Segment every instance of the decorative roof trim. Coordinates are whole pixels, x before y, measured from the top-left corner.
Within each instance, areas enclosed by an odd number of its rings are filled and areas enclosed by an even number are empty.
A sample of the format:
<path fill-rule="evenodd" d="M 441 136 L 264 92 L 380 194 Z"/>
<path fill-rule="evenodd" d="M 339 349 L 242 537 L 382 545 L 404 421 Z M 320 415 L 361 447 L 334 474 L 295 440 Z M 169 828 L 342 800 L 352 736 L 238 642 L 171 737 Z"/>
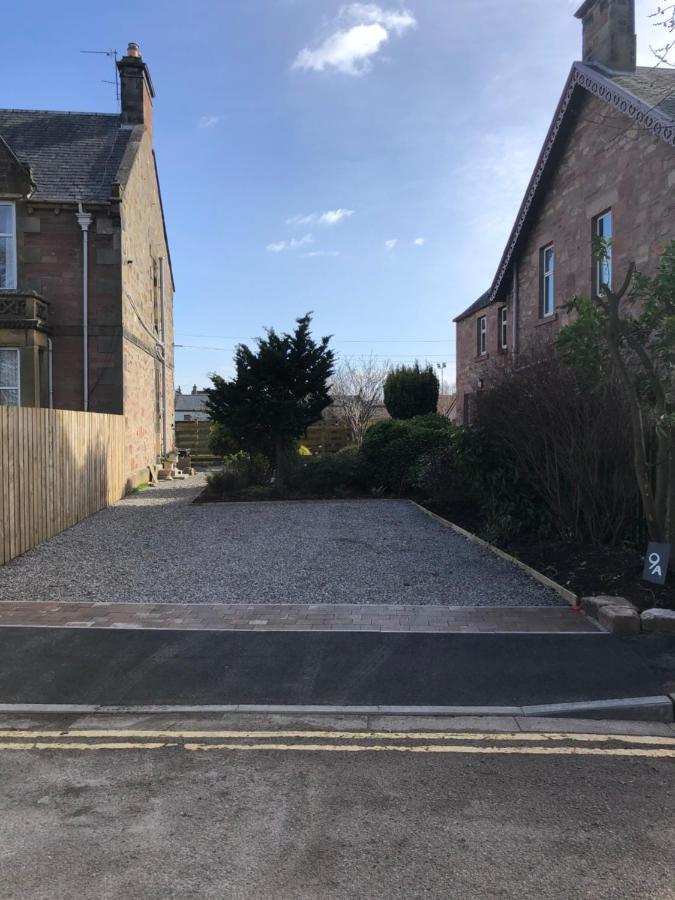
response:
<path fill-rule="evenodd" d="M 675 148 L 675 122 L 656 107 L 651 106 L 633 94 L 627 89 L 616 84 L 586 64 L 580 63 L 575 63 L 573 70 L 574 81 L 595 96 L 608 103 L 621 112 L 634 120 L 653 134 Z"/>
<path fill-rule="evenodd" d="M 675 148 L 675 122 L 656 108 L 652 107 L 586 64 L 575 61 L 572 68 L 537 163 L 491 289 L 489 303 L 494 301 L 511 264 L 512 258 L 538 189 L 569 105 L 576 88 L 580 87 L 612 106 Z"/>

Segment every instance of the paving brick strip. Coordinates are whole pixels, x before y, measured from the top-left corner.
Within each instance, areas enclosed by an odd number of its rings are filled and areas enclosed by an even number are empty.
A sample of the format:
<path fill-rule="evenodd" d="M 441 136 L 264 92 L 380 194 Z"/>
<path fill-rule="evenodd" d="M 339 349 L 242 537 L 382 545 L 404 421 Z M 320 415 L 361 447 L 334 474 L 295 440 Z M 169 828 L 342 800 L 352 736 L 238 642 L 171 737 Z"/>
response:
<path fill-rule="evenodd" d="M 436 633 L 587 633 L 602 630 L 590 619 L 570 608 L 522 607 L 499 608 L 379 605 L 375 604 L 179 604 L 162 603 L 156 604 L 83 602 L 8 602 L 0 603 L 0 626 L 26 626 L 200 630 L 419 632 Z"/>

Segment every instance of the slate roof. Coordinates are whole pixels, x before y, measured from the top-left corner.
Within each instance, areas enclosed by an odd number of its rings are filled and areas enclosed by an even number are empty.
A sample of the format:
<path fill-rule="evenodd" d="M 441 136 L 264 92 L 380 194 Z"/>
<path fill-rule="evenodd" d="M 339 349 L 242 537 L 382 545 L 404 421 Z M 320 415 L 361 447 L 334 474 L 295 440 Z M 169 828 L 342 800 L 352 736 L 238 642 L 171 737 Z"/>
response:
<path fill-rule="evenodd" d="M 675 69 L 664 69 L 660 68 L 638 67 L 635 73 L 612 73 L 598 67 L 594 67 L 610 81 L 649 105 L 653 109 L 658 111 L 675 122 Z"/>
<path fill-rule="evenodd" d="M 490 303 L 491 289 L 489 289 L 484 293 L 472 304 L 458 316 L 454 320 L 455 323 L 469 316 L 483 308 L 487 307 Z"/>
<path fill-rule="evenodd" d="M 0 134 L 19 160 L 29 165 L 36 190 L 31 196 L 34 200 L 91 201 L 105 201 L 111 197 L 113 183 L 131 134 L 131 129 L 121 126 L 120 115 L 109 114 L 0 109 Z"/>
<path fill-rule="evenodd" d="M 205 412 L 205 405 L 207 398 L 207 394 L 201 391 L 196 394 L 186 394 L 175 392 L 175 407 L 176 411 L 199 412 Z"/>

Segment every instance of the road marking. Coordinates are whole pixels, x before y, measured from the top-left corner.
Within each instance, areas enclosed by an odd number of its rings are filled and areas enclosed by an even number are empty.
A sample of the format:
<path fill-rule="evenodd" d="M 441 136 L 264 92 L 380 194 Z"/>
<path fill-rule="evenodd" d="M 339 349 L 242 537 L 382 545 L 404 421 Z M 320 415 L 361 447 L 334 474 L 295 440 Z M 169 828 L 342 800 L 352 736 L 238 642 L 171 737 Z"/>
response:
<path fill-rule="evenodd" d="M 18 751 L 45 750 L 71 751 L 181 749 L 191 752 L 213 751 L 266 752 L 317 752 L 358 753 L 383 752 L 426 754 L 528 755 L 557 756 L 588 756 L 675 759 L 675 749 L 541 746 L 446 745 L 420 745 L 410 746 L 390 744 L 353 745 L 345 744 L 277 744 L 142 742 L 63 742 L 26 741 L 0 744 L 0 750 Z"/>
<path fill-rule="evenodd" d="M 675 737 L 632 735 L 547 732 L 447 732 L 327 731 L 275 730 L 136 730 L 132 729 L 18 730 L 0 730 L 0 738 L 32 739 L 37 738 L 142 738 L 180 741 L 202 739 L 308 739 L 357 740 L 468 741 L 516 741 L 521 742 L 566 741 L 586 743 L 598 743 L 615 742 L 643 745 L 675 746 Z"/>

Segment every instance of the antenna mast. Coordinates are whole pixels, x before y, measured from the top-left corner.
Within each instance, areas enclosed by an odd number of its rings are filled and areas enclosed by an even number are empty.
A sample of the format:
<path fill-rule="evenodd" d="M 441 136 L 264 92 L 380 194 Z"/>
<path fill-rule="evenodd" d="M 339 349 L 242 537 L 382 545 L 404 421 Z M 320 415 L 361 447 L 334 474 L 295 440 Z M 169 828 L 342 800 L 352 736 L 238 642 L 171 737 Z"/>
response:
<path fill-rule="evenodd" d="M 107 50 L 82 50 L 79 52 L 86 54 L 105 55 L 113 60 L 114 68 L 114 80 L 101 79 L 102 83 L 113 84 L 115 87 L 116 100 L 119 102 L 120 98 L 119 81 L 119 75 L 117 66 L 118 52 L 116 49 L 111 49 Z"/>

